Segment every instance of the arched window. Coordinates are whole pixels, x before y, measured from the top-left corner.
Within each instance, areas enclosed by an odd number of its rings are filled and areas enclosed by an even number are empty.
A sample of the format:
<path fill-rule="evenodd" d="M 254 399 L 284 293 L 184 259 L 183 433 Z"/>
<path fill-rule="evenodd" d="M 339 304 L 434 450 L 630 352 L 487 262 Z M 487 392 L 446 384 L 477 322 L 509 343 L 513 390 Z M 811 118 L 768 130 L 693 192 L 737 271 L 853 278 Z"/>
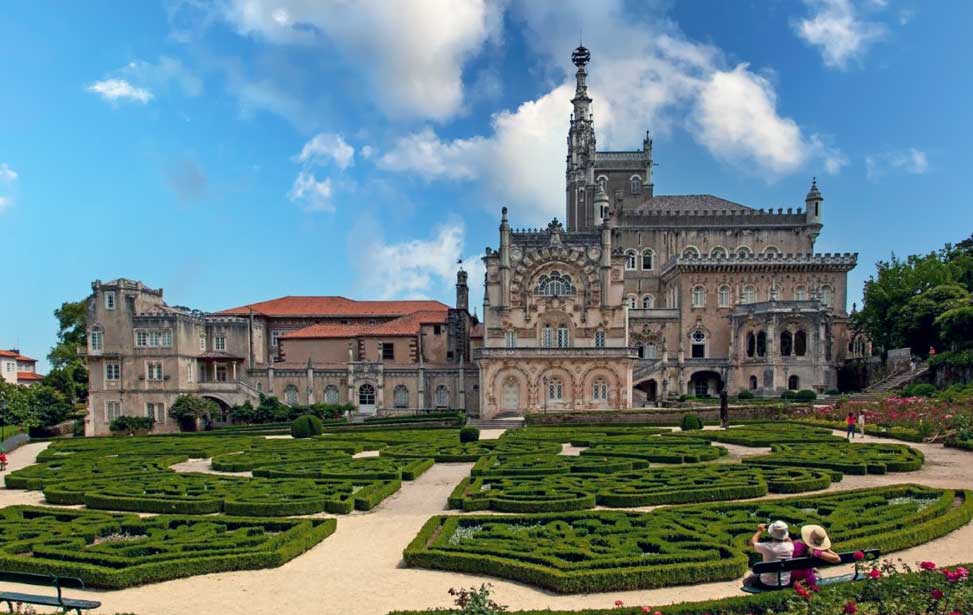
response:
<path fill-rule="evenodd" d="M 766 356 L 766 351 L 767 337 L 765 331 L 760 331 L 756 337 L 756 353 L 758 357 L 762 357 Z"/>
<path fill-rule="evenodd" d="M 256 384 L 256 388 L 259 393 L 263 393 L 263 386 L 262 382 L 257 382 Z M 192 366 L 190 366 L 190 374 L 192 374 Z"/>
<path fill-rule="evenodd" d="M 569 328 L 565 325 L 560 325 L 557 329 L 557 348 L 565 348 L 569 347 L 570 340 L 569 337 Z"/>
<path fill-rule="evenodd" d="M 654 306 L 654 296 L 650 294 L 647 294 L 642 297 L 642 309 L 652 309 Z"/>
<path fill-rule="evenodd" d="M 807 352 L 807 333 L 803 330 L 798 330 L 794 336 L 794 354 L 800 357 L 805 356 Z"/>
<path fill-rule="evenodd" d="M 578 196 L 577 201 L 579 205 L 584 205 L 586 200 L 585 196 L 586 196 L 584 187 L 578 190 Z"/>
<path fill-rule="evenodd" d="M 324 390 L 324 399 L 325 403 L 330 404 L 335 404 L 339 403 L 339 393 L 338 388 L 334 385 L 327 385 Z"/>
<path fill-rule="evenodd" d="M 793 338 L 791 332 L 786 330 L 780 333 L 780 352 L 782 356 L 790 356 L 792 353 Z"/>
<path fill-rule="evenodd" d="M 628 305 L 630 309 L 637 309 L 638 305 L 638 297 L 633 294 L 627 297 Z"/>
<path fill-rule="evenodd" d="M 375 404 L 375 388 L 370 384 L 365 383 L 359 387 L 358 396 L 359 406 L 370 406 Z"/>
<path fill-rule="evenodd" d="M 736 251 L 737 257 L 746 257 L 751 255 L 752 251 L 749 247 L 745 246 L 739 246 Z"/>
<path fill-rule="evenodd" d="M 600 205 L 599 214 L 602 221 L 608 220 L 609 216 L 609 205 L 603 203 Z"/>
<path fill-rule="evenodd" d="M 777 255 L 781 253 L 779 249 L 775 246 L 767 246 L 763 251 L 764 255 L 772 256 Z"/>
<path fill-rule="evenodd" d="M 575 294 L 575 290 L 570 277 L 557 271 L 553 271 L 548 275 L 542 275 L 535 290 L 535 294 L 545 296 L 557 297 Z"/>
<path fill-rule="evenodd" d="M 799 286 L 794 289 L 793 299 L 797 301 L 807 301 L 807 290 L 805 286 Z"/>
<path fill-rule="evenodd" d="M 754 357 L 756 353 L 756 336 L 753 332 L 749 332 L 747 336 L 747 357 Z"/>
<path fill-rule="evenodd" d="M 692 290 L 691 295 L 691 299 L 692 307 L 697 308 L 706 306 L 705 305 L 706 292 L 704 286 L 695 286 Z"/>
<path fill-rule="evenodd" d="M 637 270 L 637 251 L 629 249 L 625 253 L 625 270 Z"/>
<path fill-rule="evenodd" d="M 718 292 L 718 306 L 722 308 L 731 307 L 731 291 L 729 286 L 724 285 L 719 287 Z"/>
<path fill-rule="evenodd" d="M 743 288 L 741 298 L 741 302 L 744 304 L 751 304 L 755 302 L 756 296 L 756 289 L 752 286 L 748 285 Z"/>
<path fill-rule="evenodd" d="M 706 355 L 705 348 L 706 337 L 704 332 L 700 330 L 695 330 L 691 336 L 691 358 L 705 358 Z"/>
<path fill-rule="evenodd" d="M 654 267 L 654 251 L 651 249 L 644 249 L 642 252 L 642 269 L 646 271 L 651 271 Z"/>
<path fill-rule="evenodd" d="M 799 379 L 797 375 L 791 375 L 788 379 L 788 390 L 799 390 Z"/>
<path fill-rule="evenodd" d="M 393 403 L 395 408 L 408 408 L 409 404 L 409 393 L 408 388 L 404 385 L 401 384 L 396 386 L 393 392 Z"/>
<path fill-rule="evenodd" d="M 642 186 L 642 182 L 641 177 L 636 175 L 630 178 L 630 190 L 633 195 L 641 193 Z"/>
<path fill-rule="evenodd" d="M 684 249 L 682 255 L 683 258 L 699 258 L 700 254 L 699 250 L 693 246 L 689 246 Z"/>
<path fill-rule="evenodd" d="M 820 288 L 820 300 L 823 306 L 828 307 L 832 307 L 833 297 L 833 289 L 828 285 L 822 285 Z"/>
<path fill-rule="evenodd" d="M 710 256 L 714 258 L 727 258 L 728 254 L 726 249 L 722 246 L 718 246 L 711 249 Z"/>
<path fill-rule="evenodd" d="M 749 384 L 750 390 L 756 390 L 758 387 L 758 380 L 756 376 L 751 375 L 749 378 Z"/>
<path fill-rule="evenodd" d="M 554 335 L 553 328 L 549 325 L 545 325 L 542 330 L 542 346 L 548 348 L 553 347 L 554 343 Z"/>
<path fill-rule="evenodd" d="M 547 399 L 553 401 L 558 401 L 563 399 L 563 384 L 560 378 L 556 377 L 547 378 Z"/>
<path fill-rule="evenodd" d="M 602 189 L 607 191 L 607 177 L 603 175 L 597 178 L 596 182 Z"/>
<path fill-rule="evenodd" d="M 449 395 L 448 388 L 444 385 L 438 385 L 435 390 L 435 406 L 438 408 L 445 408 L 449 406 Z"/>
<path fill-rule="evenodd" d="M 597 378 L 593 381 L 592 388 L 592 399 L 595 401 L 608 401 L 608 382 L 603 378 Z"/>
<path fill-rule="evenodd" d="M 286 404 L 291 405 L 296 405 L 298 402 L 298 392 L 296 386 L 292 385 L 288 385 L 285 389 L 284 394 L 284 400 Z"/>

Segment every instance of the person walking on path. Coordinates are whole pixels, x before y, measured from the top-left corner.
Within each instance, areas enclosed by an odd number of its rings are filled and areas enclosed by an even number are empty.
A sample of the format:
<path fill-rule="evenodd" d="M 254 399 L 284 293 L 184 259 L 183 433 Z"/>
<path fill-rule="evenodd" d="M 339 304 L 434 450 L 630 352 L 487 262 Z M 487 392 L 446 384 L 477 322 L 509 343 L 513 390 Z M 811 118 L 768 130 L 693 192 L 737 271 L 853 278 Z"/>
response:
<path fill-rule="evenodd" d="M 6 453 L 1 447 L 0 450 L 0 471 L 5 471 L 7 467 L 8 461 Z"/>
<path fill-rule="evenodd" d="M 863 410 L 859 410 L 857 421 L 858 429 L 860 434 L 863 439 L 865 435 L 866 418 Z"/>
<path fill-rule="evenodd" d="M 847 438 L 849 441 L 853 440 L 855 434 L 857 423 L 856 417 L 853 412 L 849 412 L 846 419 L 847 433 Z"/>

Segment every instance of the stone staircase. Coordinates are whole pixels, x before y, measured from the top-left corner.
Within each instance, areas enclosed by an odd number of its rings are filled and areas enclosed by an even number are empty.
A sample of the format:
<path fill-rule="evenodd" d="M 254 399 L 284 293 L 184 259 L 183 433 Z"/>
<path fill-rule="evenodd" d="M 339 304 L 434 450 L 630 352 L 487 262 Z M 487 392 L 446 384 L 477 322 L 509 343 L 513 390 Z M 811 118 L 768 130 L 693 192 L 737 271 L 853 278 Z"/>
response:
<path fill-rule="evenodd" d="M 894 373 L 872 384 L 861 392 L 852 394 L 849 398 L 856 401 L 875 401 L 892 392 L 907 385 L 913 381 L 922 377 L 929 372 L 928 364 L 918 364 L 915 370 L 905 370 Z"/>
<path fill-rule="evenodd" d="M 518 429 L 525 426 L 525 420 L 523 416 L 497 416 L 491 419 L 469 419 L 466 424 L 482 429 Z"/>

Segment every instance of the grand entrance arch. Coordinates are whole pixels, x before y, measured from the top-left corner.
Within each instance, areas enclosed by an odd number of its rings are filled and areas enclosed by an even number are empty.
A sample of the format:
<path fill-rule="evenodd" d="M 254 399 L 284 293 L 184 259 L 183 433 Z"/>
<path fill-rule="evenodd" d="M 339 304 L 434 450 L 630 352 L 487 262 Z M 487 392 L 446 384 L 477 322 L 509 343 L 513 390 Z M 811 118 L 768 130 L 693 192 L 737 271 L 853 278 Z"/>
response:
<path fill-rule="evenodd" d="M 702 397 L 706 396 L 713 397 L 719 396 L 723 384 L 721 376 L 718 372 L 710 370 L 701 370 L 693 373 L 690 379 L 688 389 L 688 394 L 698 397 Z"/>
<path fill-rule="evenodd" d="M 658 383 L 655 379 L 650 378 L 642 381 L 634 385 L 633 390 L 633 405 L 645 407 L 658 405 L 659 398 Z"/>

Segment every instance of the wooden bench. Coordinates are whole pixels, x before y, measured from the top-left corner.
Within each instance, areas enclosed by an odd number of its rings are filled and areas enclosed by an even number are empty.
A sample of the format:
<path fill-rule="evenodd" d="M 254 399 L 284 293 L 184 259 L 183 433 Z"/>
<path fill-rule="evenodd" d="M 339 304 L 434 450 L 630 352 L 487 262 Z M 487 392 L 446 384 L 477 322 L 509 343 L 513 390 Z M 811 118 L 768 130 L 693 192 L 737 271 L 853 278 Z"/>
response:
<path fill-rule="evenodd" d="M 14 603 L 32 604 L 59 608 L 63 612 L 76 611 L 80 615 L 83 611 L 98 608 L 102 605 L 97 601 L 69 599 L 62 596 L 62 588 L 77 589 L 85 589 L 84 583 L 80 578 L 68 577 L 61 577 L 54 575 L 0 571 L 0 581 L 13 583 L 55 587 L 57 592 L 57 596 L 39 595 L 5 591 L 0 593 L 0 603 L 6 603 L 9 612 L 14 613 Z"/>
<path fill-rule="evenodd" d="M 759 593 L 788 588 L 791 584 L 781 584 L 782 573 L 811 568 L 823 568 L 856 562 L 855 552 L 844 552 L 838 554 L 841 559 L 841 563 L 832 563 L 816 557 L 803 557 L 781 560 L 774 562 L 760 562 L 753 565 L 752 570 L 755 576 L 754 584 L 745 584 L 742 589 L 748 593 Z M 818 585 L 824 585 L 857 580 L 861 572 L 857 569 L 854 573 L 818 579 Z M 774 573 L 778 575 L 778 586 L 767 585 L 760 581 L 760 574 Z M 863 551 L 866 559 L 873 559 L 878 557 L 879 551 L 875 549 Z"/>

